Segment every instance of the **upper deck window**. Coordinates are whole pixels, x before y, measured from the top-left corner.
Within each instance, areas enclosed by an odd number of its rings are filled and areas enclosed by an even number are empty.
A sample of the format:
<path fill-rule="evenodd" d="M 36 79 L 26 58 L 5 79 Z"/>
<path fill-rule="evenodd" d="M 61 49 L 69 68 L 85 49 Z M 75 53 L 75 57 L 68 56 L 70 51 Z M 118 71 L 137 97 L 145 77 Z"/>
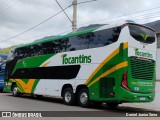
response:
<path fill-rule="evenodd" d="M 140 42 L 151 44 L 151 43 L 155 42 L 155 32 L 152 30 L 146 27 L 132 24 L 127 25 L 129 26 L 131 36 L 135 39 Z"/>
<path fill-rule="evenodd" d="M 118 27 L 110 28 L 98 31 L 82 34 L 74 36 L 68 37 L 65 38 L 42 43 L 30 45 L 25 47 L 17 48 L 14 53 L 13 55 L 19 59 L 22 59 L 28 57 L 38 56 L 48 54 L 53 54 L 63 52 L 81 50 L 95 48 L 106 46 L 111 44 L 117 41 L 119 37 L 121 31 L 121 27 L 120 26 Z"/>

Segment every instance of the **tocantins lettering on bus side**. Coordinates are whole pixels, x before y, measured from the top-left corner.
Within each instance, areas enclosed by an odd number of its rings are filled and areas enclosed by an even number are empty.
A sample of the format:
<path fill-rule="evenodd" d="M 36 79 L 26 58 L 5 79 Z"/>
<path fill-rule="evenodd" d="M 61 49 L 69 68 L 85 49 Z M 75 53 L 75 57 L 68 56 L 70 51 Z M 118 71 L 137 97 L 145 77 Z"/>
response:
<path fill-rule="evenodd" d="M 91 55 L 87 56 L 83 55 L 83 54 L 78 56 L 72 57 L 68 57 L 67 54 L 64 54 L 60 57 L 62 57 L 62 64 L 73 64 L 86 63 L 91 63 Z"/>
<path fill-rule="evenodd" d="M 142 52 L 138 50 L 140 49 L 136 48 L 134 49 L 135 51 L 135 55 L 138 56 L 149 58 L 153 58 L 153 55 L 151 53 L 147 52 Z"/>

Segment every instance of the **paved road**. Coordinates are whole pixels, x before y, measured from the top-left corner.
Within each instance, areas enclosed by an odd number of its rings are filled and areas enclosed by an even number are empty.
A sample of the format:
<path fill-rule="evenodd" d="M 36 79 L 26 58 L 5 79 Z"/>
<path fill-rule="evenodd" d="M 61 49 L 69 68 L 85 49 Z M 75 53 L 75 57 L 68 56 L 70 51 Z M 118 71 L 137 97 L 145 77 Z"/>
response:
<path fill-rule="evenodd" d="M 154 113 L 157 113 L 157 111 L 153 110 L 138 108 L 133 107 L 123 106 L 123 104 L 119 107 L 116 109 L 111 109 L 105 106 L 95 107 L 88 108 L 84 108 L 77 106 L 70 106 L 64 105 L 62 100 L 60 99 L 51 98 L 47 97 L 44 97 L 40 99 L 34 99 L 33 97 L 29 96 L 14 97 L 9 93 L 0 93 L 0 111 L 83 111 L 87 112 L 89 111 L 100 112 L 113 116 L 122 116 L 127 113 L 130 112 L 135 113 L 140 112 L 144 112 L 150 111 Z"/>
<path fill-rule="evenodd" d="M 113 111 L 113 110 L 110 109 L 104 106 L 98 107 L 87 108 L 83 108 L 78 106 L 72 106 L 64 105 L 62 100 L 60 99 L 45 97 L 44 97 L 40 99 L 34 99 L 33 97 L 25 95 L 25 96 L 18 97 L 14 97 L 10 94 L 12 93 L 0 93 L 0 111 L 105 111 L 110 111 L 114 112 L 114 111 L 119 110 L 122 112 L 129 111 L 135 112 L 133 111 L 148 111 L 148 109 L 143 109 L 139 108 L 129 107 L 123 106 L 123 104 L 117 109 Z M 154 111 L 156 110 L 152 110 L 150 111 Z"/>

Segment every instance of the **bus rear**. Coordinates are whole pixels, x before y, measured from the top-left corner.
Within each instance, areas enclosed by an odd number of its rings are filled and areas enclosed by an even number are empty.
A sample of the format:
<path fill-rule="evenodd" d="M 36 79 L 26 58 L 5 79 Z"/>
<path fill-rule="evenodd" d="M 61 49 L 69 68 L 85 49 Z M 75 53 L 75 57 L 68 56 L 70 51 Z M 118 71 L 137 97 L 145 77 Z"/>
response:
<path fill-rule="evenodd" d="M 128 51 L 126 54 L 128 61 L 128 66 L 124 72 L 121 79 L 121 85 L 119 91 L 119 101 L 126 102 L 150 102 L 154 100 L 155 92 L 155 83 L 156 79 L 155 74 L 156 74 L 155 70 L 156 60 L 156 51 L 157 47 L 156 36 L 155 31 L 147 27 L 135 24 L 126 24 L 124 28 L 125 34 L 128 30 L 128 36 L 126 33 L 125 36 L 127 35 L 128 43 Z M 123 30 L 122 33 L 123 35 Z"/>

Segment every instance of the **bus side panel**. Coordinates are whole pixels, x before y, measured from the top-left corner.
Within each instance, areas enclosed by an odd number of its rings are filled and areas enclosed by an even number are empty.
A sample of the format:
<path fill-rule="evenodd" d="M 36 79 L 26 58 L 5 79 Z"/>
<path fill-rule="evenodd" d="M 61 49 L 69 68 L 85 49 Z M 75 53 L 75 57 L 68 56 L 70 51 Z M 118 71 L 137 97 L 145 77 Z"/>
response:
<path fill-rule="evenodd" d="M 121 75 L 123 74 L 124 70 L 124 68 L 128 66 L 128 62 L 127 62 L 126 58 L 124 58 L 123 54 L 125 54 L 127 53 L 127 43 L 121 43 L 124 45 L 120 46 L 118 46 L 117 49 L 114 50 L 108 54 L 103 62 L 96 65 L 97 66 L 98 70 L 97 69 L 95 73 L 95 69 L 92 70 L 94 73 L 90 78 L 87 83 L 86 83 L 89 89 L 90 95 L 90 99 L 94 101 L 117 101 L 118 99 L 118 87 L 120 87 L 122 79 Z M 122 47 L 122 56 L 119 50 L 121 46 Z M 110 51 L 109 46 L 106 50 Z M 95 66 L 95 64 L 91 64 L 93 65 L 91 66 Z M 94 68 L 96 67 L 92 67 Z"/>

